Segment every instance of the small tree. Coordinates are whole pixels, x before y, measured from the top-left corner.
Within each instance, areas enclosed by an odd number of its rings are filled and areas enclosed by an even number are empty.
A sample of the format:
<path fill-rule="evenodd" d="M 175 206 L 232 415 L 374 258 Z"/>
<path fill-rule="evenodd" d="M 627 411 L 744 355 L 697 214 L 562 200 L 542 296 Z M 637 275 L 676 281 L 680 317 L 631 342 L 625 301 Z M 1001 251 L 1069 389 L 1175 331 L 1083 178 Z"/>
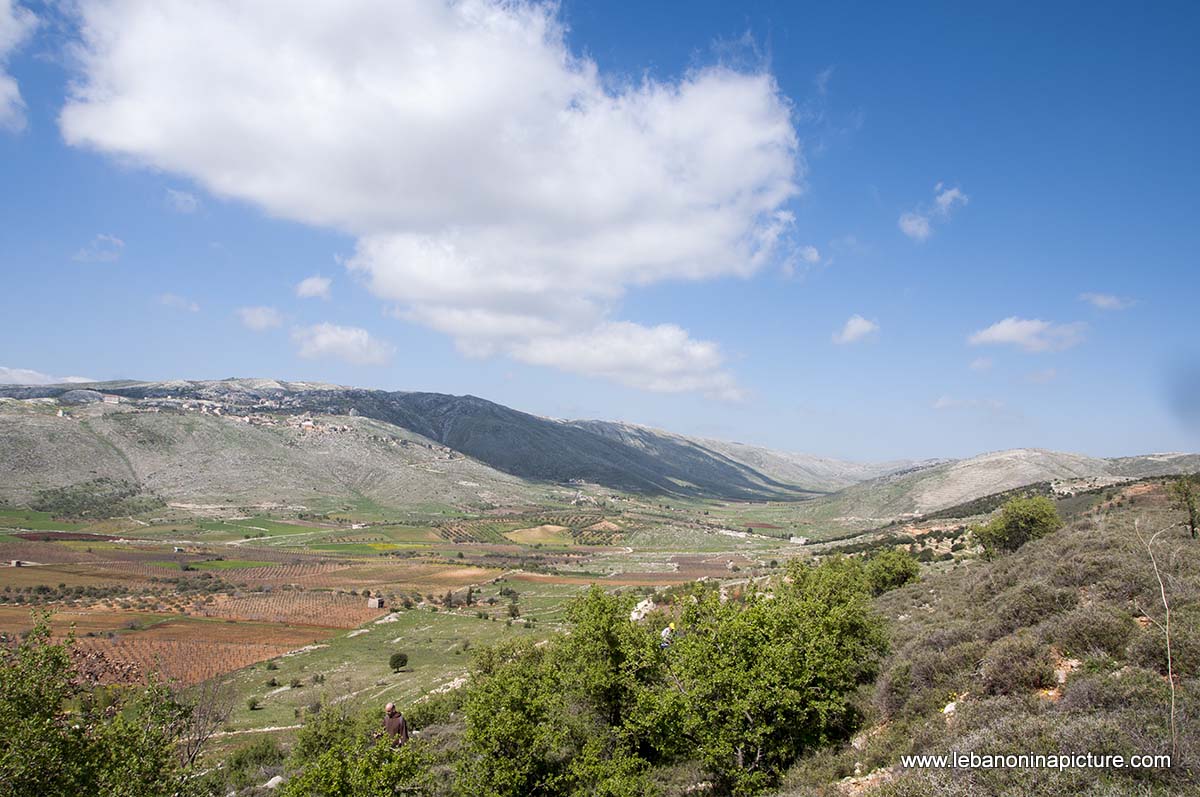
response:
<path fill-rule="evenodd" d="M 408 655 L 403 652 L 393 652 L 389 659 L 389 664 L 393 672 L 398 672 L 406 667 L 408 663 Z"/>
<path fill-rule="evenodd" d="M 188 691 L 179 702 L 190 710 L 184 716 L 180 741 L 180 760 L 185 767 L 194 765 L 211 737 L 226 723 L 233 709 L 235 697 L 231 685 L 210 679 Z"/>
<path fill-rule="evenodd" d="M 1196 494 L 1196 487 L 1193 482 L 1194 476 L 1183 475 L 1177 478 L 1171 485 L 1171 491 L 1175 508 L 1185 511 L 1189 517 L 1184 524 L 1189 528 L 1192 538 L 1197 539 L 1197 527 L 1200 522 L 1200 514 L 1197 509 Z"/>
<path fill-rule="evenodd" d="M 896 549 L 890 549 L 874 555 L 866 563 L 865 571 L 868 582 L 874 595 L 879 595 L 917 579 L 920 572 L 920 565 L 911 555 Z"/>
<path fill-rule="evenodd" d="M 974 538 L 982 545 L 989 556 L 999 551 L 1014 551 L 1027 542 L 1058 530 L 1064 526 L 1053 501 L 1045 497 L 1037 496 L 1011 499 L 1001 509 L 999 515 L 986 524 L 973 529 Z"/>

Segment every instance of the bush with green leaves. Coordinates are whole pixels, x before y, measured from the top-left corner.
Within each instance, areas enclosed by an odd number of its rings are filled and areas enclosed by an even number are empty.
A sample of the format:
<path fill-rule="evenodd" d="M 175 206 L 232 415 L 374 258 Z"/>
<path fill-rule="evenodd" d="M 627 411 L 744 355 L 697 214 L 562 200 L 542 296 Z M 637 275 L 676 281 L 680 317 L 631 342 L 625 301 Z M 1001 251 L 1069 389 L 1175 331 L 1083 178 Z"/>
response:
<path fill-rule="evenodd" d="M 1029 541 L 1057 531 L 1063 524 L 1053 500 L 1042 496 L 1011 499 L 1001 507 L 999 515 L 986 524 L 973 529 L 974 538 L 991 555 L 1004 551 L 1016 550 Z"/>
<path fill-rule="evenodd" d="M 261 736 L 230 754 L 221 768 L 213 768 L 200 779 L 197 784 L 201 792 L 220 795 L 262 784 L 281 771 L 286 757 L 277 740 L 268 736 Z"/>
<path fill-rule="evenodd" d="M 895 548 L 883 551 L 872 556 L 866 562 L 866 575 L 873 594 L 878 595 L 901 586 L 917 579 L 920 573 L 920 565 L 912 556 Z"/>
<path fill-rule="evenodd" d="M 389 665 L 393 672 L 398 672 L 406 667 L 408 663 L 408 657 L 407 653 L 401 652 L 393 652 L 389 658 Z"/>
<path fill-rule="evenodd" d="M 715 587 L 699 584 L 678 600 L 677 632 L 670 645 L 661 647 L 655 625 L 628 620 L 636 595 L 616 596 L 595 588 L 568 606 L 571 634 L 554 644 L 537 647 L 527 642 L 515 642 L 478 652 L 463 710 L 466 724 L 458 772 L 458 791 L 477 795 L 576 794 L 638 795 L 655 793 L 654 769 L 696 759 L 721 794 L 754 795 L 777 784 L 782 772 L 801 752 L 850 734 L 858 718 L 850 703 L 853 692 L 873 675 L 884 645 L 880 622 L 869 610 L 871 586 L 861 562 L 838 557 L 814 567 L 798 561 L 789 564 L 788 577 L 772 583 L 770 594 L 751 592 L 738 599 L 723 600 Z"/>
<path fill-rule="evenodd" d="M 371 797 L 404 793 L 429 793 L 433 776 L 429 759 L 420 740 L 414 740 L 400 748 L 393 747 L 390 739 L 377 733 L 381 725 L 368 722 L 369 714 L 356 718 L 334 711 L 322 711 L 299 732 L 293 752 L 293 762 L 303 768 L 288 781 L 281 792 L 282 797 Z"/>
<path fill-rule="evenodd" d="M 432 725 L 443 724 L 451 722 L 461 710 L 466 694 L 466 688 L 456 688 L 445 692 L 428 695 L 404 712 L 407 723 L 411 730 L 420 730 Z"/>
<path fill-rule="evenodd" d="M 186 785 L 185 771 L 180 764 L 178 741 L 188 709 L 173 700 L 164 686 L 153 682 L 148 687 L 106 688 L 88 686 L 73 664 L 70 651 L 73 640 L 55 644 L 50 637 L 49 615 L 35 616 L 35 626 L 15 648 L 0 648 L 0 757 L 0 795 L 82 794 L 167 796 L 180 793 Z"/>

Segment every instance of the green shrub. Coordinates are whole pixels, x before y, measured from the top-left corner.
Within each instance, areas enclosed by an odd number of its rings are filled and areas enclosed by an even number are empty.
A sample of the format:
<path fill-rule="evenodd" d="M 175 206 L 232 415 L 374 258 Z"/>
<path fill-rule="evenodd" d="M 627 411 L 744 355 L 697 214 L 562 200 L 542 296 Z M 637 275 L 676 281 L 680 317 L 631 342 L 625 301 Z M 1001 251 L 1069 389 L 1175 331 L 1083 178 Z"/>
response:
<path fill-rule="evenodd" d="M 260 702 L 258 698 L 254 697 L 249 697 L 246 702 L 247 708 L 251 711 L 258 710 L 260 706 Z"/>
<path fill-rule="evenodd" d="M 699 765 L 718 793 L 748 795 L 773 787 L 796 755 L 848 734 L 857 720 L 852 695 L 874 675 L 884 642 L 879 621 L 868 607 L 871 587 L 860 561 L 834 557 L 814 567 L 796 560 L 788 564 L 788 579 L 771 584 L 772 598 L 756 593 L 723 600 L 713 585 L 699 584 L 680 589 L 678 632 L 670 646 L 660 647 L 656 625 L 631 623 L 628 616 L 637 595 L 608 595 L 597 587 L 567 606 L 572 634 L 538 648 L 526 639 L 477 652 L 463 710 L 466 726 L 459 761 L 457 790 L 474 795 L 547 794 L 643 795 L 656 791 L 651 773 L 689 761 Z"/>
<path fill-rule="evenodd" d="M 1078 594 L 1075 590 L 1049 587 L 1039 582 L 1022 582 L 1008 589 L 994 600 L 988 610 L 993 617 L 988 627 L 988 639 L 996 639 L 1022 628 L 1038 625 L 1054 615 L 1074 607 L 1078 601 Z"/>
<path fill-rule="evenodd" d="M 989 554 L 1016 550 L 1027 542 L 1057 531 L 1064 525 L 1053 501 L 1046 497 L 1036 496 L 1024 498 L 1014 498 L 1003 505 L 998 516 L 985 525 L 972 529 L 975 538 Z"/>
<path fill-rule="evenodd" d="M 398 672 L 406 667 L 409 659 L 407 653 L 401 652 L 393 652 L 389 658 L 389 665 L 393 672 Z"/>
<path fill-rule="evenodd" d="M 1031 690 L 1053 686 L 1055 682 L 1054 664 L 1049 647 L 1031 633 L 1020 633 L 995 642 L 989 649 L 983 659 L 980 670 L 985 691 L 991 695 L 1017 694 Z"/>
<path fill-rule="evenodd" d="M 1184 606 L 1172 612 L 1171 669 L 1176 677 L 1200 677 L 1200 606 Z M 1166 675 L 1168 670 L 1164 630 L 1153 624 L 1135 634 L 1129 645 L 1128 656 L 1130 662 Z"/>
<path fill-rule="evenodd" d="M 316 753 L 300 773 L 285 784 L 280 793 L 282 797 L 371 797 L 409 793 L 428 794 L 434 775 L 430 761 L 420 740 L 413 740 L 397 750 L 385 739 L 376 741 L 365 735 L 351 735 L 338 738 Z"/>
<path fill-rule="evenodd" d="M 1132 668 L 1102 672 L 1080 672 L 1069 678 L 1064 688 L 1060 703 L 1062 709 L 1071 711 L 1108 712 L 1132 708 L 1142 709 L 1147 708 L 1156 709 L 1169 703 L 1169 688 L 1159 674 L 1140 668 Z"/>
<path fill-rule="evenodd" d="M 920 572 L 920 566 L 913 557 L 897 549 L 890 549 L 876 554 L 868 559 L 865 568 L 866 575 L 874 595 L 879 595 L 917 579 Z"/>
<path fill-rule="evenodd" d="M 29 506 L 35 510 L 48 512 L 55 517 L 80 518 L 106 518 L 137 514 L 164 506 L 163 501 L 154 494 L 145 492 L 141 486 L 127 480 L 100 478 L 64 487 L 41 490 Z"/>
<path fill-rule="evenodd" d="M 238 749 L 226 759 L 224 767 L 213 774 L 224 788 L 220 789 L 220 793 L 243 789 L 261 784 L 278 772 L 286 757 L 277 740 L 266 736 L 261 736 L 249 744 Z M 209 791 L 218 791 L 214 788 Z"/>
<path fill-rule="evenodd" d="M 438 724 L 444 724 L 450 722 L 461 709 L 467 693 L 466 688 L 457 688 L 443 693 L 431 695 L 419 702 L 414 704 L 404 713 L 410 729 L 421 729 Z"/>
<path fill-rule="evenodd" d="M 35 615 L 33 628 L 17 646 L 0 645 L 0 725 L 5 731 L 0 746 L 0 795 L 144 795 L 156 797 L 178 794 L 184 788 L 188 773 L 179 764 L 178 743 L 188 708 L 175 702 L 161 684 L 118 690 L 85 687 L 86 679 L 76 668 L 71 656 L 71 645 L 51 642 L 49 615 Z"/>
<path fill-rule="evenodd" d="M 1053 619 L 1047 626 L 1047 639 L 1067 655 L 1082 656 L 1095 651 L 1119 658 L 1123 657 L 1126 645 L 1136 626 L 1128 614 L 1105 606 L 1089 605 L 1074 610 Z"/>

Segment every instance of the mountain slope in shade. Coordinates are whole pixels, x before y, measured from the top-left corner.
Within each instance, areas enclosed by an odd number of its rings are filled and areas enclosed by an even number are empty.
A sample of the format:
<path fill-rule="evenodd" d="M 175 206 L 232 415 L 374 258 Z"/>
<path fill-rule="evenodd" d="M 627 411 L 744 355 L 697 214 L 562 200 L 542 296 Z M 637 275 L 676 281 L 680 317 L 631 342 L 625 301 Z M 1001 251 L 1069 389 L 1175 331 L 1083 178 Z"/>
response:
<path fill-rule="evenodd" d="M 785 485 L 796 485 L 815 492 L 833 492 L 853 484 L 913 466 L 913 461 L 897 461 L 881 463 L 857 463 L 805 454 L 779 451 L 740 443 L 680 435 L 639 425 L 616 422 L 589 420 L 568 423 L 648 451 L 659 457 L 667 457 L 682 447 L 696 451 L 703 456 L 723 459 L 753 470 L 763 478 Z"/>

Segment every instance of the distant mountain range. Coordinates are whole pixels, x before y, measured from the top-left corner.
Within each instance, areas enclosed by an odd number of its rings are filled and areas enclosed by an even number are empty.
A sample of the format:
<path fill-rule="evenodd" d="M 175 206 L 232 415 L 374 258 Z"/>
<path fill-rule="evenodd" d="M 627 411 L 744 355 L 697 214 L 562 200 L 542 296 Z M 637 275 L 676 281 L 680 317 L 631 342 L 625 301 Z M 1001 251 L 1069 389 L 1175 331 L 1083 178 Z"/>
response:
<path fill-rule="evenodd" d="M 108 476 L 134 482 L 168 499 L 303 502 L 319 497 L 353 496 L 387 505 L 429 501 L 456 503 L 511 503 L 532 500 L 540 485 L 582 483 L 636 493 L 731 500 L 809 500 L 815 516 L 853 524 L 938 509 L 1025 484 L 1056 479 L 1119 479 L 1200 469 L 1200 456 L 1164 454 L 1108 460 L 1037 450 L 1001 452 L 969 459 L 856 463 L 680 435 L 640 426 L 606 421 L 564 421 L 535 416 L 475 397 L 413 392 L 392 392 L 263 379 L 232 379 L 217 381 L 126 382 L 0 387 L 0 498 L 25 501 L 34 491 Z"/>

